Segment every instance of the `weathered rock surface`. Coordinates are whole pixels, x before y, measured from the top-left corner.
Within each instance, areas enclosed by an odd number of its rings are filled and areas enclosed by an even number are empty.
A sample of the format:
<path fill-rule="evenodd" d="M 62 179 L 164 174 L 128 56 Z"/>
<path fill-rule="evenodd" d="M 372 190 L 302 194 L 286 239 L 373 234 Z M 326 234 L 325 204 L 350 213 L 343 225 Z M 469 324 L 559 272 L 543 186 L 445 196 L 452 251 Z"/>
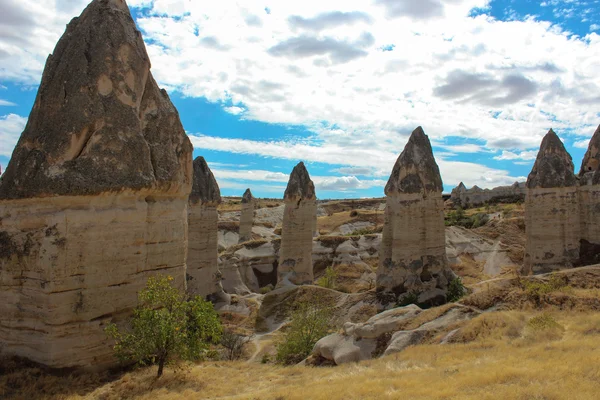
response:
<path fill-rule="evenodd" d="M 527 181 L 527 192 L 525 206 L 525 216 L 527 241 L 524 262 L 524 272 L 529 273 L 539 273 L 571 267 L 579 258 L 579 249 L 580 229 L 577 181 L 573 171 L 574 167 L 571 157 L 554 131 L 550 130 L 543 139 L 535 162 Z"/>
<path fill-rule="evenodd" d="M 448 283 L 454 276 L 448 265 L 445 250 L 443 203 L 441 194 L 443 187 L 438 167 L 435 161 L 430 143 L 422 128 L 418 127 L 412 134 L 405 148 L 397 160 L 385 189 L 386 197 L 386 220 L 384 224 L 380 262 L 377 274 L 377 289 L 380 294 L 383 302 L 395 302 L 398 297 L 410 293 L 416 294 L 431 293 L 445 293 Z M 445 301 L 445 294 L 431 300 L 435 303 Z"/>
<path fill-rule="evenodd" d="M 312 352 L 312 356 L 334 362 L 337 365 L 365 360 L 400 352 L 409 346 L 417 344 L 450 326 L 472 318 L 479 314 L 470 308 L 459 305 L 453 305 L 442 310 L 433 309 L 425 311 L 415 305 L 396 308 L 377 314 L 364 323 L 356 323 L 348 322 L 344 324 L 342 332 L 326 336 L 317 342 Z"/>
<path fill-rule="evenodd" d="M 334 309 L 331 322 L 332 326 L 339 326 L 348 321 L 355 323 L 366 321 L 376 313 L 377 300 L 374 291 L 359 293 L 343 293 L 333 290 L 311 285 L 304 285 L 300 286 L 286 286 L 277 288 L 264 296 L 256 318 L 256 332 L 270 332 L 277 329 L 288 321 L 295 304 L 300 301 L 308 301 L 331 305 Z"/>
<path fill-rule="evenodd" d="M 600 125 L 596 130 L 591 139 L 586 153 L 583 159 L 579 176 L 579 184 L 578 192 L 580 211 L 580 237 L 582 241 L 582 246 L 585 247 L 600 245 Z"/>
<path fill-rule="evenodd" d="M 159 89 L 150 72 L 150 60 L 124 0 L 94 0 L 79 17 L 72 20 L 47 62 L 32 112 L 0 184 L 0 340 L 6 353 L 19 355 L 52 367 L 103 366 L 113 362 L 113 353 L 103 329 L 110 321 L 120 323 L 137 303 L 137 291 L 144 286 L 149 275 L 159 272 L 170 275 L 180 287 L 184 287 L 188 236 L 187 203 L 192 184 L 192 146 L 180 122 L 178 114 L 165 91 Z"/>
<path fill-rule="evenodd" d="M 315 227 L 315 219 L 317 207 L 314 185 L 303 163 L 301 161 L 292 171 L 284 196 L 285 207 L 283 220 L 279 267 L 278 268 L 279 284 L 302 284 L 313 283 L 312 244 Z"/>
<path fill-rule="evenodd" d="M 526 185 L 524 182 L 516 182 L 512 185 L 508 186 L 501 186 L 490 189 L 482 189 L 475 185 L 470 189 L 466 189 L 466 188 L 462 181 L 457 187 L 452 190 L 450 199 L 455 206 L 475 206 L 492 201 L 513 201 L 525 199 Z"/>
<path fill-rule="evenodd" d="M 251 192 L 248 188 L 243 195 L 241 200 L 242 206 L 240 218 L 239 235 L 239 242 L 241 243 L 252 239 L 252 229 L 254 217 L 255 199 Z"/>
<path fill-rule="evenodd" d="M 218 215 L 217 208 L 221 200 L 219 187 L 208 165 L 203 157 L 197 157 L 193 163 L 193 182 L 192 191 L 189 198 L 188 213 L 188 233 L 187 282 L 187 289 L 190 294 L 205 297 L 209 296 L 213 300 L 219 302 L 227 302 L 228 300 L 221 283 L 222 275 L 218 268 L 217 230 L 218 222 Z"/>

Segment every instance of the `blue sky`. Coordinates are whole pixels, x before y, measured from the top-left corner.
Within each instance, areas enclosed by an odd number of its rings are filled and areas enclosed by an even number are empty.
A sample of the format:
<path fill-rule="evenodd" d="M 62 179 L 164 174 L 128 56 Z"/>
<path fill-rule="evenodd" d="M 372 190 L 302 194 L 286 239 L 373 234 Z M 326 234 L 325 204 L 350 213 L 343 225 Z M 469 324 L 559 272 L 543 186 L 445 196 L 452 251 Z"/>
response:
<path fill-rule="evenodd" d="M 420 124 L 431 139 L 447 192 L 462 180 L 468 186 L 492 187 L 526 179 L 542 137 L 551 126 L 562 138 L 578 169 L 589 139 L 600 121 L 600 0 L 575 1 L 402 0 L 288 2 L 264 0 L 206 2 L 185 0 L 128 0 L 133 15 L 144 36 L 156 80 L 168 90 L 195 147 L 194 156 L 203 155 L 215 173 L 223 195 L 241 195 L 247 186 L 260 197 L 281 197 L 290 171 L 298 161 L 305 161 L 321 198 L 347 198 L 380 196 L 395 161 L 412 130 Z M 0 0 L 3 13 L 0 17 L 0 165 L 5 167 L 32 106 L 45 60 L 68 21 L 85 7 L 86 0 Z"/>

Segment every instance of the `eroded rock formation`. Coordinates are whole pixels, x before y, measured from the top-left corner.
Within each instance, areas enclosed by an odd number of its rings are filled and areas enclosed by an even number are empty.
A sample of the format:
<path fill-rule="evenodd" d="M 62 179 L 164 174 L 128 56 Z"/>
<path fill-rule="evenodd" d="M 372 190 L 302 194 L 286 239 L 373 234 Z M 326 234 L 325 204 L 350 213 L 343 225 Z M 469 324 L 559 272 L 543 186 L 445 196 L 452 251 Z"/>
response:
<path fill-rule="evenodd" d="M 228 301 L 228 296 L 224 293 L 221 281 L 222 277 L 218 267 L 218 235 L 217 231 L 218 219 L 217 208 L 221 201 L 220 190 L 216 181 L 208 165 L 203 157 L 197 157 L 193 163 L 193 182 L 192 191 L 189 198 L 188 213 L 189 236 L 188 245 L 187 272 L 187 289 L 190 294 L 208 297 L 212 300 L 218 302 Z"/>
<path fill-rule="evenodd" d="M 52 367 L 99 366 L 113 363 L 112 350 L 103 329 L 110 322 L 121 322 L 137 303 L 137 293 L 152 273 L 169 274 L 180 287 L 185 287 L 187 243 L 187 203 L 192 184 L 192 146 L 180 122 L 178 113 L 164 90 L 159 89 L 150 72 L 150 62 L 140 33 L 136 28 L 125 0 L 94 0 L 79 17 L 72 20 L 47 61 L 35 102 L 28 121 L 0 183 L 0 339 L 4 352 L 19 355 Z"/>
<path fill-rule="evenodd" d="M 460 206 L 464 207 L 469 206 L 477 206 L 492 201 L 509 201 L 524 200 L 526 189 L 526 184 L 523 182 L 516 182 L 509 186 L 501 186 L 490 189 L 482 189 L 475 185 L 470 189 L 466 189 L 466 188 L 462 181 L 457 187 L 452 190 L 450 199 L 455 206 Z"/>
<path fill-rule="evenodd" d="M 242 204 L 240 219 L 239 234 L 239 242 L 242 243 L 246 241 L 251 240 L 252 236 L 252 229 L 254 217 L 255 199 L 252 194 L 249 188 L 244 192 L 241 202 Z"/>
<path fill-rule="evenodd" d="M 454 276 L 448 265 L 445 250 L 443 203 L 441 192 L 443 188 L 438 166 L 435 161 L 430 143 L 422 128 L 418 127 L 413 132 L 405 148 L 397 160 L 385 189 L 386 197 L 386 209 L 380 257 L 380 265 L 377 272 L 377 289 L 384 303 L 393 302 L 405 296 L 419 295 L 418 303 L 441 303 L 445 301 L 448 282 Z"/>
<path fill-rule="evenodd" d="M 527 191 L 525 205 L 525 216 L 527 241 L 524 262 L 524 272 L 529 273 L 538 273 L 571 267 L 579 258 L 579 247 L 580 229 L 577 184 L 572 160 L 558 136 L 551 129 L 543 139 L 536 160 L 527 180 Z"/>
<path fill-rule="evenodd" d="M 285 207 L 282 230 L 282 235 L 278 273 L 278 284 L 284 285 L 289 284 L 307 284 L 313 282 L 312 246 L 313 234 L 315 228 L 316 202 L 316 197 L 314 185 L 302 161 L 292 171 L 284 196 Z"/>
<path fill-rule="evenodd" d="M 590 141 L 588 148 L 583 160 L 579 174 L 579 188 L 578 188 L 580 212 L 580 219 L 581 257 L 583 263 L 596 263 L 600 262 L 600 176 L 600 125 L 596 130 Z"/>

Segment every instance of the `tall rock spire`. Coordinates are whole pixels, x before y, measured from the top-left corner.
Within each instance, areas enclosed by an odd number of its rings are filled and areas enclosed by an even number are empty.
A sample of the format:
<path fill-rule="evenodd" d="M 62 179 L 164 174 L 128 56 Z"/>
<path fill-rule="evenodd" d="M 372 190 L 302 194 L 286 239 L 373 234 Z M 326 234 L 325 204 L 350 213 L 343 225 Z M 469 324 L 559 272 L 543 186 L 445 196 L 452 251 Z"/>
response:
<path fill-rule="evenodd" d="M 240 216 L 239 239 L 239 243 L 242 243 L 251 240 L 252 236 L 252 229 L 254 217 L 255 199 L 252 194 L 249 188 L 243 194 L 241 202 L 242 204 Z"/>
<path fill-rule="evenodd" d="M 32 111 L 0 184 L 0 306 L 0 342 L 7 344 L 3 350 L 52 367 L 103 366 L 114 363 L 113 352 L 102 327 L 112 321 L 123 322 L 137 303 L 137 291 L 144 286 L 149 275 L 159 273 L 171 276 L 175 285 L 185 288 L 187 236 L 187 203 L 192 184 L 192 146 L 181 124 L 177 111 L 164 90 L 159 89 L 150 72 L 150 62 L 140 33 L 137 29 L 124 0 L 93 0 L 79 17 L 72 20 L 47 61 Z"/>
<path fill-rule="evenodd" d="M 443 187 L 439 169 L 435 160 L 429 140 L 421 128 L 414 130 L 403 151 L 397 160 L 385 189 L 386 197 L 386 208 L 382 242 L 380 254 L 380 265 L 377 271 L 377 290 L 383 303 L 394 303 L 407 296 L 418 295 L 418 303 L 432 305 L 445 302 L 448 284 L 454 275 L 448 266 L 445 250 L 445 239 L 442 192 Z"/>
<path fill-rule="evenodd" d="M 223 290 L 222 283 L 222 275 L 218 267 L 218 213 L 217 208 L 221 201 L 220 190 L 216 180 L 204 158 L 200 156 L 193 161 L 193 168 L 194 172 L 192 190 L 189 198 L 188 213 L 188 250 L 186 279 L 188 292 L 193 295 L 199 295 L 205 298 L 209 298 L 215 302 L 229 302 L 230 298 Z"/>
<path fill-rule="evenodd" d="M 524 273 L 540 273 L 565 268 L 570 268 L 579 258 L 580 221 L 577 188 L 577 180 L 573 172 L 574 168 L 572 159 L 559 138 L 551 128 L 543 139 L 535 162 L 526 184 L 527 188 L 525 207 L 526 235 L 527 239 L 524 266 Z"/>
<path fill-rule="evenodd" d="M 316 197 L 314 185 L 303 162 L 299 162 L 292 171 L 284 196 L 285 207 L 284 212 L 280 253 L 280 260 L 278 270 L 278 280 L 280 285 L 313 283 L 312 244 L 313 234 L 315 229 L 316 207 Z"/>
<path fill-rule="evenodd" d="M 579 174 L 579 183 L 578 192 L 580 211 L 581 242 L 580 255 L 582 264 L 595 264 L 600 262 L 600 156 L 600 124 L 592 136 L 588 148 L 584 156 Z"/>

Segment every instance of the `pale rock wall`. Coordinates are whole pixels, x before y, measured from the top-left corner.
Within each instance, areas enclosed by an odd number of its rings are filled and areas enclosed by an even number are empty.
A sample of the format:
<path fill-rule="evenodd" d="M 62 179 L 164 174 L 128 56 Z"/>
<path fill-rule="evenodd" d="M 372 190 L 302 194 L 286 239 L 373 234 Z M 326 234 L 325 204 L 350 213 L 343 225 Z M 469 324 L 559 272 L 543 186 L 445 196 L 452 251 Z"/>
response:
<path fill-rule="evenodd" d="M 172 276 L 176 285 L 184 289 L 187 247 L 187 197 L 155 196 L 150 197 L 138 193 L 132 194 L 89 196 L 69 196 L 16 200 L 0 202 L 0 286 L 0 340 L 6 353 L 15 354 L 52 367 L 94 366 L 98 368 L 115 362 L 104 329 L 109 322 L 121 322 L 137 304 L 137 292 L 144 287 L 148 277 L 153 274 L 160 273 Z"/>
<path fill-rule="evenodd" d="M 217 241 L 218 237 L 217 233 L 218 215 L 216 205 L 208 205 L 200 202 L 198 203 L 190 203 L 188 212 L 189 226 L 187 272 L 187 289 L 190 294 L 199 295 L 203 297 L 220 292 L 222 290 L 220 286 L 220 275 L 217 262 Z"/>
<path fill-rule="evenodd" d="M 254 213 L 255 203 L 254 199 L 247 202 L 243 202 L 241 210 L 239 230 L 239 242 L 242 243 L 248 241 L 252 239 L 252 229 L 254 217 Z"/>
<path fill-rule="evenodd" d="M 580 238 L 594 244 L 600 244 L 600 185 L 583 185 L 578 188 L 578 195 L 580 215 Z"/>
<path fill-rule="evenodd" d="M 399 295 L 409 292 L 416 293 L 437 293 L 436 288 L 445 291 L 452 274 L 447 265 L 445 245 L 445 228 L 443 220 L 443 202 L 441 193 L 428 193 L 426 197 L 419 193 L 407 194 L 397 194 L 393 196 L 388 196 L 388 230 L 384 229 L 382 244 L 382 249 L 380 265 L 377 272 L 377 287 L 381 290 Z M 386 248 L 386 239 L 390 243 Z M 425 294 L 423 298 L 429 296 Z"/>
<path fill-rule="evenodd" d="M 543 273 L 572 267 L 579 257 L 579 245 L 580 233 L 578 195 L 576 187 L 564 187 L 560 188 L 538 188 L 528 189 L 525 204 L 525 220 L 527 240 L 524 264 L 525 273 Z"/>
<path fill-rule="evenodd" d="M 314 229 L 314 219 L 317 209 L 316 200 L 314 199 L 285 199 L 285 206 L 282 230 L 282 237 L 278 275 L 279 275 L 279 281 L 288 281 L 294 284 L 309 284 L 313 282 L 312 246 Z"/>

